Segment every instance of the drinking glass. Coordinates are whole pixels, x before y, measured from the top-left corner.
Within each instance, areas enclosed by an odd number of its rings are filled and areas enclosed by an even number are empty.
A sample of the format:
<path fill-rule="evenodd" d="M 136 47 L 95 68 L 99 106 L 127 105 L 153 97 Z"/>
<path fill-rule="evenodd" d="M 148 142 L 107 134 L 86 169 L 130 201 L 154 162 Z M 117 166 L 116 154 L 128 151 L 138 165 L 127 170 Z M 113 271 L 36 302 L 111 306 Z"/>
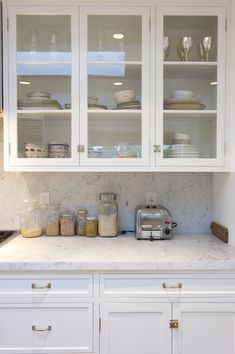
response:
<path fill-rule="evenodd" d="M 193 41 L 192 37 L 187 36 L 180 38 L 180 45 L 181 53 L 184 55 L 182 56 L 184 61 L 187 61 L 188 59 L 188 55 L 191 49 L 193 44 Z"/>

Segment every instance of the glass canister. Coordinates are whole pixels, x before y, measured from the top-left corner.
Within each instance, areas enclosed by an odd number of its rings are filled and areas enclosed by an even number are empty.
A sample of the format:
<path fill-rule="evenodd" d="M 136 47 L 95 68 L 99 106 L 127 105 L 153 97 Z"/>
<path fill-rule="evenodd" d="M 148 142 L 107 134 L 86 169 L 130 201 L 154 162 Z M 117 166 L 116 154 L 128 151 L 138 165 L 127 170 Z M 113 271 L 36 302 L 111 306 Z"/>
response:
<path fill-rule="evenodd" d="M 97 236 L 97 221 L 96 217 L 91 216 L 87 216 L 86 221 L 86 236 L 89 237 L 93 237 Z"/>
<path fill-rule="evenodd" d="M 60 218 L 60 232 L 61 236 L 73 236 L 75 233 L 75 218 L 74 211 L 69 209 L 62 211 Z"/>
<path fill-rule="evenodd" d="M 45 231 L 47 236 L 58 236 L 60 232 L 59 228 L 60 224 L 60 217 L 59 206 L 55 204 L 49 204 L 46 209 L 46 222 Z"/>
<path fill-rule="evenodd" d="M 42 218 L 41 211 L 39 207 L 38 202 L 36 199 L 25 199 L 23 203 L 23 204 L 21 212 L 21 235 L 24 237 L 37 237 L 42 235 Z"/>
<path fill-rule="evenodd" d="M 99 236 L 106 237 L 112 237 L 117 236 L 118 232 L 118 208 L 116 200 L 117 196 L 116 194 L 112 193 L 101 193 L 99 197 L 101 199 L 100 200 L 98 208 L 98 232 Z"/>
<path fill-rule="evenodd" d="M 86 226 L 87 210 L 83 209 L 79 209 L 77 212 L 76 229 L 76 233 L 78 236 L 82 236 L 86 235 Z"/>

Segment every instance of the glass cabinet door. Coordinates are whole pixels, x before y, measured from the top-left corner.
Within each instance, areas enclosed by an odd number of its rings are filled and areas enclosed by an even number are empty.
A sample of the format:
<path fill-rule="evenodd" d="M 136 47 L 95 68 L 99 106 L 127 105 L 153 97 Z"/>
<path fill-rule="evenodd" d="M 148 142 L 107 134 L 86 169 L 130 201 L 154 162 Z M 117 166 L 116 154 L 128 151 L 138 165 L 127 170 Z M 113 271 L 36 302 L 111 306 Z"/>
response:
<path fill-rule="evenodd" d="M 74 101 L 74 95 L 78 96 L 73 78 L 76 72 L 76 68 L 73 64 L 76 58 L 76 49 L 72 53 L 72 40 L 78 40 L 76 30 L 72 32 L 72 26 L 76 20 L 76 9 L 70 8 L 52 8 L 22 7 L 18 11 L 15 7 L 10 8 L 9 27 L 9 38 L 12 45 L 9 50 L 10 70 L 9 98 L 10 117 L 15 124 L 10 125 L 10 135 L 15 137 L 11 142 L 11 161 L 14 165 L 37 166 L 56 166 L 71 165 L 75 163 L 77 154 L 74 148 L 78 134 L 78 123 L 72 119 L 72 114 L 78 118 L 77 96 Z M 73 104 L 73 114 L 71 108 Z"/>
<path fill-rule="evenodd" d="M 157 64 L 157 81 L 161 77 L 162 86 L 157 86 L 156 96 L 159 120 L 157 124 L 161 125 L 161 129 L 156 132 L 157 140 L 162 148 L 161 153 L 156 156 L 157 163 L 173 166 L 177 165 L 214 166 L 223 165 L 224 153 L 225 87 L 225 14 L 222 8 L 201 8 L 162 9 L 157 11 L 158 24 L 157 35 L 157 48 L 156 52 Z"/>
<path fill-rule="evenodd" d="M 149 61 L 148 51 L 149 47 L 149 10 L 144 8 L 118 8 L 112 9 L 100 8 L 81 8 L 81 15 L 81 101 L 81 144 L 85 147 L 84 152 L 81 156 L 81 164 L 93 166 L 128 166 L 132 165 L 139 166 L 149 164 L 149 148 L 148 144 L 149 124 L 149 95 L 148 91 Z"/>

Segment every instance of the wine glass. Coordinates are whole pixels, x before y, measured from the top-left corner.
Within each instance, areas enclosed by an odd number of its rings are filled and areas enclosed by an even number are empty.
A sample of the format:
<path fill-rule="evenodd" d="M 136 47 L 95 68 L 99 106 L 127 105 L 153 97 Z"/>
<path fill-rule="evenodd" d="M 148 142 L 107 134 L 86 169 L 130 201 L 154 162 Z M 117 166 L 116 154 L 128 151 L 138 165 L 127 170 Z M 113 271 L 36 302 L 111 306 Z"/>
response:
<path fill-rule="evenodd" d="M 212 36 L 205 36 L 204 38 L 203 36 L 202 42 L 202 46 L 204 54 L 205 60 L 208 61 L 209 61 L 209 56 L 212 45 Z"/>
<path fill-rule="evenodd" d="M 170 45 L 169 47 L 170 44 L 170 40 L 169 37 L 165 36 L 163 38 L 163 56 L 165 61 L 168 56 L 169 54 Z"/>
<path fill-rule="evenodd" d="M 183 60 L 186 61 L 188 60 L 188 55 L 191 49 L 193 44 L 193 40 L 192 37 L 187 36 L 180 38 L 180 47 L 182 51 L 182 52 L 184 55 Z"/>

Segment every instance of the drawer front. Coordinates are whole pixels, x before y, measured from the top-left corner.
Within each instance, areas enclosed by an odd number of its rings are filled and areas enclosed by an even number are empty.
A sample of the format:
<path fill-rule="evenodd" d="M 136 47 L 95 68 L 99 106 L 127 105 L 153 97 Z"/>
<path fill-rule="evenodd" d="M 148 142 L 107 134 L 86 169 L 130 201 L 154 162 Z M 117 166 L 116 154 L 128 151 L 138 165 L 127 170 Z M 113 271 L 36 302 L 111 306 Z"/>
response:
<path fill-rule="evenodd" d="M 93 352 L 93 304 L 81 303 L 79 306 L 66 308 L 56 307 L 34 309 L 25 307 L 8 307 L 0 308 L 0 326 L 1 330 L 0 353 L 24 353 L 28 352 L 33 353 L 37 352 L 44 353 L 50 353 L 71 352 L 76 353 Z"/>
<path fill-rule="evenodd" d="M 93 274 L 66 275 L 62 275 L 48 274 L 49 275 L 42 274 L 38 274 L 34 276 L 31 275 L 27 276 L 21 275 L 8 277 L 8 278 L 1 277 L 0 282 L 0 296 L 12 295 L 16 295 L 45 296 L 52 297 L 56 296 L 77 297 L 93 297 Z"/>
<path fill-rule="evenodd" d="M 153 274 L 100 274 L 100 297 L 115 297 L 119 296 L 124 297 L 148 297 L 163 296 L 171 294 L 173 295 L 192 296 L 195 294 L 198 296 L 206 296 L 208 293 L 216 296 L 222 294 L 235 294 L 235 277 L 224 274 L 220 275 L 213 274 L 195 274 L 191 275 L 181 274 L 161 274 L 157 275 Z"/>

